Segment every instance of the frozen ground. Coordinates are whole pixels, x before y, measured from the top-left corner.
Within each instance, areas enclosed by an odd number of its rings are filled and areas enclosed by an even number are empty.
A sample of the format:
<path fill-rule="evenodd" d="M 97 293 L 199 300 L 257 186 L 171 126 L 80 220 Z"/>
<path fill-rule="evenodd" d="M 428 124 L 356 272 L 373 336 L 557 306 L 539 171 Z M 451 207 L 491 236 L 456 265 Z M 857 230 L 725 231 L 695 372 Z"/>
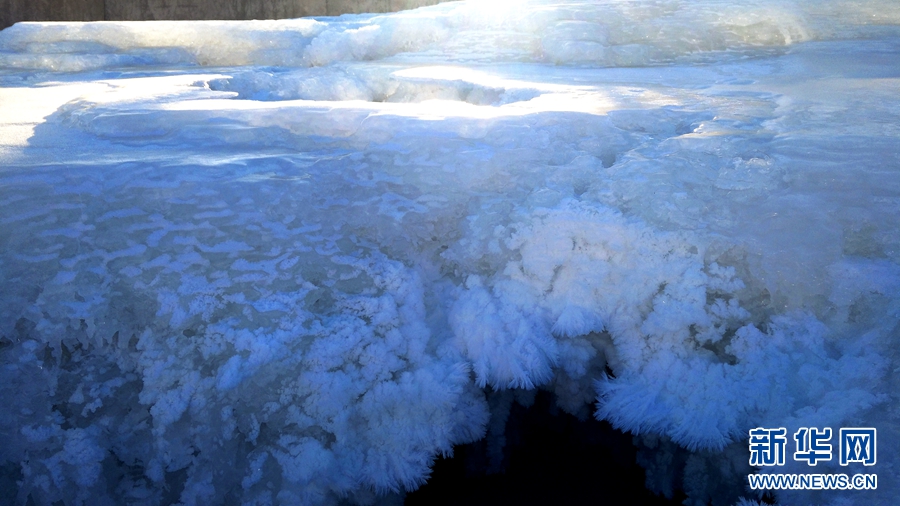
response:
<path fill-rule="evenodd" d="M 877 473 L 877 492 L 779 492 L 786 504 L 895 504 L 900 496 L 900 353 L 900 6 L 894 1 L 535 1 L 451 3 L 390 15 L 255 22 L 202 22 L 18 24 L 0 34 L 0 504 L 73 504 L 315 504 L 384 502 L 425 482 L 434 458 L 502 426 L 514 396 L 527 403 L 529 389 L 548 389 L 567 412 L 598 417 L 637 435 L 650 488 L 664 494 L 681 487 L 694 504 L 729 497 L 723 485 L 747 482 L 747 430 L 756 427 L 877 427 L 878 449 Z M 806 464 L 789 460 L 778 472 L 810 472 Z M 833 460 L 814 472 L 846 472 Z"/>

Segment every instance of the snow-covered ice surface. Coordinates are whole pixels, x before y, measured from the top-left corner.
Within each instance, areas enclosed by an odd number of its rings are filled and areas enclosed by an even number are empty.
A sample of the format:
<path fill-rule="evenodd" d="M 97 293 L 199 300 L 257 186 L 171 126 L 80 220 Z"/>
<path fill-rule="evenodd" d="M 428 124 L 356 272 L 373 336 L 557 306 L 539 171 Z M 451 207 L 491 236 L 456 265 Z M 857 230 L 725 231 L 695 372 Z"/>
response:
<path fill-rule="evenodd" d="M 0 34 L 0 504 L 72 504 L 366 504 L 390 499 L 425 482 L 434 457 L 483 437 L 492 417 L 486 391 L 544 388 L 571 413 L 596 416 L 637 435 L 651 488 L 664 494 L 680 486 L 697 505 L 720 498 L 722 484 L 747 482 L 747 430 L 756 427 L 877 427 L 877 462 L 878 491 L 778 492 L 784 504 L 895 504 L 900 494 L 900 336 L 900 5 L 896 1 L 530 0 L 447 3 L 402 13 L 259 22 L 22 23 Z M 780 472 L 810 472 L 789 457 Z M 845 472 L 834 459 L 814 472 Z M 686 465 L 672 456 L 689 451 Z"/>

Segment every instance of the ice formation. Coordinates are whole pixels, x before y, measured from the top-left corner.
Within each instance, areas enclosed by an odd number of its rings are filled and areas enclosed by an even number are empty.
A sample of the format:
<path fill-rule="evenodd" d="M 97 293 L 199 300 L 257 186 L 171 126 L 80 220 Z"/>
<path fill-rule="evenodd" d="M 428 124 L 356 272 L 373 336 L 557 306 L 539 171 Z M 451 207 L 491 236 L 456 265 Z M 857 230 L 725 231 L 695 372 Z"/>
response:
<path fill-rule="evenodd" d="M 0 504 L 320 504 L 381 502 L 423 484 L 434 458 L 501 426 L 506 414 L 487 400 L 485 391 L 549 389 L 567 412 L 593 415 L 637 436 L 651 489 L 668 494 L 676 482 L 697 505 L 718 500 L 718 485 L 745 472 L 747 429 L 759 426 L 877 426 L 879 489 L 865 492 L 779 492 L 782 503 L 890 504 L 900 496 L 897 475 L 900 307 L 900 8 L 894 0 L 499 1 L 449 3 L 395 14 L 249 22 L 22 23 L 0 32 L 0 246 Z"/>

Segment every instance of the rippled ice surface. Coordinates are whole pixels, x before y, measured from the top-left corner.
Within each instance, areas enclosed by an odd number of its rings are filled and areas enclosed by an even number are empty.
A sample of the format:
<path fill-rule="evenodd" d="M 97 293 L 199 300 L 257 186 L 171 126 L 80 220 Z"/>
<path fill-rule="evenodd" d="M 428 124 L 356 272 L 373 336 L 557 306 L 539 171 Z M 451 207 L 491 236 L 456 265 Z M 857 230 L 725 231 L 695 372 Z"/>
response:
<path fill-rule="evenodd" d="M 386 15 L 256 22 L 24 23 L 0 32 L 0 453 L 2 504 L 72 504 L 364 504 L 389 500 L 424 483 L 433 459 L 503 423 L 512 395 L 524 403 L 537 387 L 553 391 L 562 409 L 636 433 L 651 490 L 670 494 L 675 483 L 696 503 L 736 501 L 750 472 L 746 432 L 753 427 L 787 427 L 789 435 L 801 427 L 877 427 L 878 465 L 863 469 L 821 462 L 814 472 L 878 472 L 877 492 L 779 492 L 784 503 L 891 504 L 897 499 L 900 301 L 900 8 L 894 1 L 536 1 L 457 3 Z M 811 472 L 807 464 L 788 459 L 777 472 Z"/>

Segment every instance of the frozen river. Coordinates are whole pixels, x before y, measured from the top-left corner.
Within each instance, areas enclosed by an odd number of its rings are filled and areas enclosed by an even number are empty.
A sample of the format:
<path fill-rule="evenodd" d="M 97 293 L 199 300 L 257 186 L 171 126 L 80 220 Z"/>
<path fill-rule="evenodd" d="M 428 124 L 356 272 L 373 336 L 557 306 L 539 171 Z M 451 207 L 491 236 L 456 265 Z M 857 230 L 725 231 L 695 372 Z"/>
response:
<path fill-rule="evenodd" d="M 895 504 L 900 496 L 900 132 L 900 5 L 895 1 L 527 0 L 518 2 L 453 2 L 396 14 L 247 22 L 22 23 L 0 32 L 0 469 L 0 504 L 228 504 L 368 504 L 389 501 L 425 483 L 435 458 L 502 428 L 513 397 L 526 405 L 536 389 L 549 390 L 565 412 L 602 419 L 638 436 L 650 490 L 670 495 L 676 487 L 699 503 L 759 499 L 746 486 L 749 473 L 877 473 L 877 491 L 777 491 L 784 504 Z M 877 464 L 838 463 L 839 428 L 877 428 Z M 749 430 L 786 428 L 784 465 L 750 466 Z M 796 458 L 796 431 L 832 427 L 833 458 L 813 466 Z"/>

